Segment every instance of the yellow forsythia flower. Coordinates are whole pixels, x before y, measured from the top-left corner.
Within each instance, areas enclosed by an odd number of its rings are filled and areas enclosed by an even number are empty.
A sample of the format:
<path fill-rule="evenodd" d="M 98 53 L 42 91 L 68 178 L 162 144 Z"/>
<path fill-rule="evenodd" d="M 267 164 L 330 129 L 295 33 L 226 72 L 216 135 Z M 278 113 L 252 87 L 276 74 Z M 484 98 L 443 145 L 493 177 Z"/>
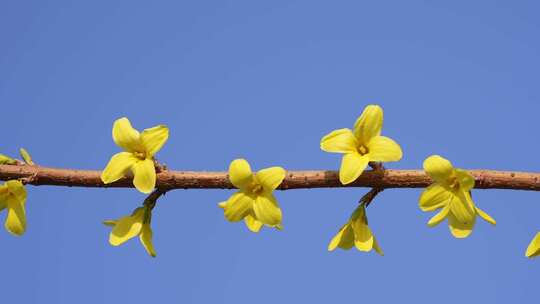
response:
<path fill-rule="evenodd" d="M 434 180 L 434 184 L 428 187 L 421 195 L 419 201 L 419 206 L 422 211 L 432 211 L 438 209 L 442 210 L 429 220 L 428 224 L 431 228 L 437 225 L 447 218 L 450 230 L 454 237 L 459 238 L 464 238 L 470 235 L 475 224 L 477 214 L 491 224 L 495 225 L 497 222 L 486 213 L 476 206 L 472 200 L 470 192 L 474 187 L 475 181 L 472 175 L 464 170 L 454 168 L 449 161 L 437 155 L 432 155 L 425 160 L 423 166 L 426 173 Z"/>
<path fill-rule="evenodd" d="M 240 189 L 225 202 L 220 203 L 219 206 L 223 208 L 225 217 L 228 221 L 237 222 L 243 219 L 250 230 L 257 233 L 264 225 L 281 229 L 282 213 L 277 201 L 272 193 L 281 183 L 285 177 L 286 171 L 280 167 L 272 167 L 260 170 L 255 175 L 251 170 L 249 163 L 243 159 L 237 159 L 231 162 L 229 169 L 229 179 L 232 184 Z"/>
<path fill-rule="evenodd" d="M 532 258 L 540 255 L 540 233 L 539 231 L 529 245 L 527 249 L 525 254 L 528 258 Z"/>
<path fill-rule="evenodd" d="M 365 210 L 365 204 L 361 203 L 360 206 L 355 209 L 349 220 L 338 232 L 331 241 L 328 247 L 328 251 L 334 251 L 337 247 L 348 250 L 355 246 L 358 250 L 368 252 L 374 249 L 379 255 L 383 255 L 383 252 L 369 227 Z"/>
<path fill-rule="evenodd" d="M 0 211 L 7 208 L 7 217 L 5 223 L 6 230 L 15 235 L 18 236 L 22 235 L 26 229 L 26 217 L 25 206 L 27 194 L 23 184 L 17 180 L 10 180 L 0 186 Z"/>
<path fill-rule="evenodd" d="M 113 227 L 113 228 L 109 236 L 109 243 L 113 246 L 119 246 L 135 236 L 139 236 L 140 242 L 150 256 L 155 257 L 156 253 L 152 243 L 152 231 L 150 226 L 151 222 L 151 210 L 146 207 L 141 207 L 134 210 L 134 211 L 130 216 L 126 216 L 116 220 L 112 220 L 104 221 L 104 224 Z"/>
<path fill-rule="evenodd" d="M 112 183 L 122 178 L 131 170 L 134 176 L 133 183 L 138 190 L 144 193 L 150 193 L 155 187 L 156 179 L 156 175 L 154 163 L 154 155 L 160 150 L 167 140 L 169 135 L 169 130 L 165 125 L 160 125 L 147 129 L 140 133 L 132 127 L 129 120 L 124 117 L 115 121 L 112 132 L 113 139 L 117 145 L 126 151 L 115 154 L 111 159 L 101 175 L 101 180 L 106 184 Z"/>
<path fill-rule="evenodd" d="M 391 139 L 380 135 L 383 123 L 383 111 L 381 107 L 377 105 L 368 105 L 356 122 L 352 131 L 346 128 L 335 130 L 322 138 L 320 144 L 321 149 L 327 152 L 344 153 L 339 173 L 339 178 L 342 184 L 349 184 L 356 180 L 362 173 L 368 165 L 369 161 L 376 162 L 386 162 L 399 161 L 402 157 L 402 151 L 399 145 Z"/>

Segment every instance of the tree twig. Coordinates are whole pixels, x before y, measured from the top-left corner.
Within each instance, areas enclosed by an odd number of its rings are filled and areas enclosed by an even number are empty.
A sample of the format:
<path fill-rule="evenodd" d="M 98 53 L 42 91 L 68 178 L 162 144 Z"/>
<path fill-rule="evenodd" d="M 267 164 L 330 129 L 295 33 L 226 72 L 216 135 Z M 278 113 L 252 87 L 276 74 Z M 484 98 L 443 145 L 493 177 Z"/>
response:
<path fill-rule="evenodd" d="M 325 170 L 313 171 L 289 171 L 278 189 L 283 190 L 293 189 L 351 187 L 392 188 L 423 188 L 429 186 L 433 181 L 421 170 L 391 170 L 387 169 L 383 171 L 366 171 L 354 182 L 348 185 L 341 185 L 338 176 L 338 172 Z M 66 169 L 57 169 L 38 166 L 20 165 L 0 165 L 0 180 L 23 179 L 28 179 L 28 184 L 35 185 L 49 185 L 73 187 L 116 187 L 133 188 L 132 178 L 124 178 L 112 184 L 104 185 L 100 178 L 101 171 L 97 171 Z M 165 170 L 157 174 L 156 188 L 171 190 L 176 189 L 233 189 L 226 172 L 206 172 Z M 469 170 L 476 180 L 475 189 L 507 189 L 540 191 L 540 173 L 519 172 L 484 170 Z"/>

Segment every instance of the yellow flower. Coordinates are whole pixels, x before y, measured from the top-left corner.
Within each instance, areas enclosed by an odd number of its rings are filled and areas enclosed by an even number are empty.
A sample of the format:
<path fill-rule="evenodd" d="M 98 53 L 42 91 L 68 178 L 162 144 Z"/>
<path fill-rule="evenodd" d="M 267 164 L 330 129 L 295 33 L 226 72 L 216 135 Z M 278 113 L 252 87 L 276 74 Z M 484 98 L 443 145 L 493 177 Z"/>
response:
<path fill-rule="evenodd" d="M 432 211 L 438 209 L 442 210 L 429 220 L 428 224 L 431 228 L 437 225 L 447 218 L 450 230 L 454 237 L 459 238 L 464 238 L 470 235 L 475 224 L 477 214 L 491 224 L 495 225 L 497 222 L 486 213 L 476 206 L 472 200 L 470 192 L 474 187 L 475 181 L 472 175 L 464 170 L 454 168 L 449 161 L 437 155 L 432 155 L 425 160 L 423 166 L 425 171 L 435 182 L 421 194 L 419 201 L 419 206 L 422 211 Z"/>
<path fill-rule="evenodd" d="M 220 203 L 219 206 L 223 208 L 225 217 L 228 221 L 237 222 L 243 219 L 250 230 L 257 233 L 264 225 L 281 229 L 282 213 L 277 201 L 272 193 L 281 183 L 285 177 L 286 171 L 280 167 L 272 167 L 261 170 L 255 174 L 251 171 L 249 163 L 243 159 L 237 159 L 231 162 L 229 169 L 229 179 L 233 185 L 240 189 L 225 202 Z"/>
<path fill-rule="evenodd" d="M 20 236 L 26 231 L 26 217 L 25 206 L 27 194 L 23 184 L 17 180 L 10 180 L 0 186 L 0 211 L 7 208 L 7 217 L 5 223 L 5 229 L 14 235 Z"/>
<path fill-rule="evenodd" d="M 525 253 L 526 257 L 531 258 L 535 257 L 540 255 L 540 233 L 539 231 L 529 245 Z"/>
<path fill-rule="evenodd" d="M 134 177 L 133 182 L 134 186 L 140 191 L 144 193 L 150 193 L 155 187 L 156 179 L 156 175 L 154 163 L 154 155 L 160 150 L 167 140 L 170 132 L 166 126 L 160 125 L 147 129 L 140 133 L 132 127 L 129 120 L 124 117 L 115 121 L 112 132 L 113 139 L 117 145 L 126 151 L 115 154 L 111 159 L 101 175 L 101 180 L 106 184 L 112 183 L 124 177 L 130 170 Z"/>
<path fill-rule="evenodd" d="M 339 178 L 342 184 L 349 184 L 356 180 L 362 173 L 368 165 L 369 161 L 376 162 L 386 162 L 399 161 L 402 157 L 402 151 L 399 145 L 391 139 L 380 135 L 383 123 L 383 111 L 381 107 L 377 105 L 368 105 L 364 110 L 362 114 L 357 120 L 352 131 L 346 128 L 335 130 L 322 138 L 320 144 L 321 149 L 327 152 L 344 153 L 339 173 Z"/>
<path fill-rule="evenodd" d="M 109 243 L 113 246 L 119 246 L 135 236 L 139 236 L 140 242 L 150 256 L 155 257 L 156 253 L 152 243 L 152 231 L 150 226 L 151 220 L 151 210 L 146 207 L 141 207 L 134 210 L 134 211 L 130 216 L 126 216 L 116 220 L 110 220 L 104 221 L 104 224 L 113 228 L 109 236 Z"/>
<path fill-rule="evenodd" d="M 334 251 L 337 247 L 348 250 L 355 246 L 358 250 L 368 252 L 373 249 L 380 255 L 384 255 L 382 250 L 368 225 L 365 209 L 365 204 L 361 203 L 355 210 L 348 221 L 338 232 L 331 241 L 328 247 L 328 251 Z"/>

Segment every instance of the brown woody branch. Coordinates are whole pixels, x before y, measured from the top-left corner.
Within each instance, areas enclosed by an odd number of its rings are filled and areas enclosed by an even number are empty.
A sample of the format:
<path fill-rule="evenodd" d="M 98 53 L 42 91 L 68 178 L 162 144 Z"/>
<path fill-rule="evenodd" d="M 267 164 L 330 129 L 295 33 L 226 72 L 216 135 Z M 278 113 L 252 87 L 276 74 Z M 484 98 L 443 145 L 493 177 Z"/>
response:
<path fill-rule="evenodd" d="M 287 175 L 279 189 L 283 190 L 307 188 L 361 187 L 384 188 L 422 188 L 431 185 L 432 181 L 422 170 L 384 170 L 366 171 L 354 182 L 348 185 L 341 185 L 336 171 L 321 171 L 288 171 Z M 124 187 L 129 188 L 134 187 L 130 178 L 124 178 L 112 184 L 104 185 L 101 181 L 99 171 L 59 169 L 27 165 L 0 165 L 0 180 L 22 179 L 25 183 L 33 185 L 49 185 L 73 187 Z M 229 182 L 227 172 L 209 172 L 175 171 L 166 170 L 157 174 L 157 189 L 230 189 L 235 187 Z M 476 179 L 475 189 L 507 189 L 540 191 L 540 173 L 515 172 L 486 170 L 468 170 Z"/>

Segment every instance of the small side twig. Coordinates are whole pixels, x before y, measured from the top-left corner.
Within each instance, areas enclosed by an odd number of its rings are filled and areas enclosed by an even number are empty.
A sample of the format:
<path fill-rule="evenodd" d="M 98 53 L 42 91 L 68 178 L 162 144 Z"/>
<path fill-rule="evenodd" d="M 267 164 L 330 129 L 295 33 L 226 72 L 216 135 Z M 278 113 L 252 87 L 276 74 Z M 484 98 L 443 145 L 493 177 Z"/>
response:
<path fill-rule="evenodd" d="M 158 199 L 162 196 L 166 194 L 167 191 L 168 193 L 168 189 L 157 188 L 150 194 L 148 196 L 144 201 L 143 204 L 145 206 L 151 210 L 155 207 L 156 204 Z"/>

